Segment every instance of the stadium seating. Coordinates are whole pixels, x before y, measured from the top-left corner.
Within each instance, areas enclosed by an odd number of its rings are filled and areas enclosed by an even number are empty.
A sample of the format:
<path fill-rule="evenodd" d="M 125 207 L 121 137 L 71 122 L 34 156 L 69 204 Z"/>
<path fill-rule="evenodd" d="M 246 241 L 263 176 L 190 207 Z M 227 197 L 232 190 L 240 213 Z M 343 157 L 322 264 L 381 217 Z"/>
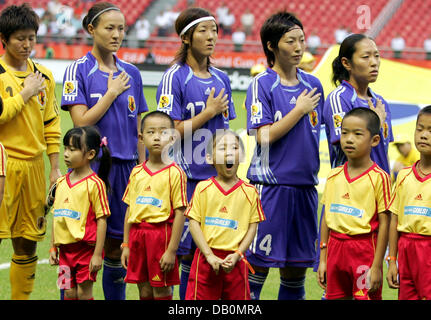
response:
<path fill-rule="evenodd" d="M 126 18 L 126 23 L 129 27 L 134 24 L 139 16 L 146 10 L 153 0 L 111 0 L 107 1 L 117 5 L 121 9 L 124 14 Z M 43 7 L 41 8 L 46 8 L 48 3 L 51 0 L 5 0 L 4 4 L 0 5 L 0 9 L 13 4 L 20 4 L 26 2 L 30 4 L 34 8 Z M 79 0 L 59 0 L 60 3 L 70 6 L 74 8 L 79 12 L 85 11 L 92 5 L 97 2 L 101 2 L 104 0 L 98 0 L 91 2 L 87 2 L 86 7 L 84 2 Z"/>
<path fill-rule="evenodd" d="M 240 27 L 240 18 L 246 7 L 250 8 L 255 16 L 255 23 L 252 36 L 248 40 L 259 40 L 259 31 L 263 23 L 267 17 L 278 10 L 285 9 L 296 14 L 302 22 L 306 33 L 311 33 L 314 29 L 321 39 L 322 44 L 331 44 L 335 42 L 334 33 L 337 28 L 343 25 L 348 28 L 353 32 L 363 32 L 367 31 L 358 29 L 357 24 L 358 17 L 357 8 L 362 5 L 367 5 L 371 10 L 371 24 L 389 0 L 350 0 L 347 2 L 343 0 L 283 0 L 277 1 L 269 0 L 265 1 L 261 0 L 230 0 L 225 2 L 226 5 L 235 16 L 236 21 L 233 29 Z M 195 6 L 200 6 L 210 10 L 214 15 L 221 1 L 207 0 L 195 0 Z M 187 7 L 187 0 L 179 0 L 175 8 L 179 12 Z M 229 37 L 221 34 L 221 38 Z"/>
<path fill-rule="evenodd" d="M 376 39 L 379 45 L 389 46 L 392 39 L 399 33 L 404 39 L 407 47 L 416 48 L 423 48 L 423 43 L 425 39 L 431 35 L 431 26 L 430 22 L 431 10 L 431 0 L 423 0 L 419 1 L 415 0 L 404 0 L 400 7 L 391 19 L 380 33 Z"/>

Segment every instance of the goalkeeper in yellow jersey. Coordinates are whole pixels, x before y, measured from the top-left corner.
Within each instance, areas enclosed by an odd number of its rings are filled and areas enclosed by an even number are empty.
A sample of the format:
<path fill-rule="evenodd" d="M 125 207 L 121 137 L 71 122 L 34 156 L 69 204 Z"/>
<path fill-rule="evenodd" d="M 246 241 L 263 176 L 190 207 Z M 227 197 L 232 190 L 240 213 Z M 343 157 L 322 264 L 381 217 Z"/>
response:
<path fill-rule="evenodd" d="M 26 4 L 18 6 L 12 5 L 4 9 L 0 15 L 0 39 L 5 52 L 0 58 L 0 93 L 3 107 L 0 116 L 0 140 L 8 153 L 7 173 L 3 200 L 0 209 L 0 239 L 11 238 L 14 252 L 10 269 L 11 299 L 28 299 L 33 289 L 37 262 L 36 249 L 37 242 L 43 240 L 46 230 L 44 208 L 46 185 L 43 152 L 46 151 L 51 165 L 50 184 L 54 183 L 61 175 L 58 162 L 60 143 L 60 119 L 54 95 L 55 83 L 52 73 L 46 68 L 33 62 L 29 57 L 35 45 L 39 22 L 38 15 Z"/>

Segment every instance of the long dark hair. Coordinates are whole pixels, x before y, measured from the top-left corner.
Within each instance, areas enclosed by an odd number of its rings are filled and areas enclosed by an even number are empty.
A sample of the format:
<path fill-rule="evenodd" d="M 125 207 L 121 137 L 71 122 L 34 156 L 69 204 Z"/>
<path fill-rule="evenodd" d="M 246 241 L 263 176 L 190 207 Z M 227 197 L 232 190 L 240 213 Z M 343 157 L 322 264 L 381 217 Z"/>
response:
<path fill-rule="evenodd" d="M 352 60 L 353 55 L 356 51 L 356 44 L 364 39 L 372 39 L 367 36 L 363 34 L 352 34 L 343 40 L 340 46 L 339 54 L 334 60 L 332 64 L 333 75 L 332 78 L 333 83 L 337 86 L 344 80 L 348 81 L 350 77 L 348 70 L 343 66 L 341 59 L 344 57 L 350 61 Z"/>
<path fill-rule="evenodd" d="M 108 148 L 105 144 L 102 144 L 102 139 L 100 134 L 98 130 L 95 126 L 86 126 L 82 127 L 76 127 L 71 129 L 67 131 L 63 139 L 63 146 L 72 146 L 85 152 L 92 150 L 95 150 L 96 155 L 98 155 L 101 148 L 102 152 L 101 158 L 97 159 L 100 163 L 99 168 L 97 174 L 104 182 L 106 186 L 108 193 L 111 189 L 109 181 L 109 174 L 112 164 L 112 160 L 110 152 Z M 95 157 L 93 161 L 97 158 Z"/>
<path fill-rule="evenodd" d="M 194 7 L 185 10 L 181 12 L 181 13 L 177 18 L 175 22 L 175 27 L 176 33 L 180 36 L 181 31 L 190 23 L 193 21 L 203 17 L 209 17 L 214 16 L 210 12 L 202 8 Z M 182 41 L 180 49 L 178 50 L 172 63 L 171 64 L 179 63 L 184 64 L 187 58 L 187 53 L 189 46 Z M 192 42 L 193 34 L 197 26 L 195 25 L 189 29 L 183 36 L 189 36 L 190 42 L 190 47 Z M 211 62 L 209 57 L 207 60 L 207 66 L 210 68 Z M 218 31 L 218 26 L 216 23 L 217 27 L 217 33 Z"/>

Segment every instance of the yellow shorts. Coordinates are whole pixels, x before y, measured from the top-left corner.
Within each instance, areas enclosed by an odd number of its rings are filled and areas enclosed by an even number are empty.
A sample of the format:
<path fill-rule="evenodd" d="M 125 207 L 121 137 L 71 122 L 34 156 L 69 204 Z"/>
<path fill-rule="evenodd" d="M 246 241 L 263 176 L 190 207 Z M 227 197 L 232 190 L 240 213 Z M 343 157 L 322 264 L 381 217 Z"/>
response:
<path fill-rule="evenodd" d="M 32 160 L 20 160 L 9 157 L 7 164 L 7 173 L 5 181 L 5 187 L 3 200 L 0 209 L 0 239 L 22 237 L 34 241 L 42 241 L 46 231 L 46 225 L 44 217 L 44 208 L 46 184 L 44 162 L 42 155 Z"/>

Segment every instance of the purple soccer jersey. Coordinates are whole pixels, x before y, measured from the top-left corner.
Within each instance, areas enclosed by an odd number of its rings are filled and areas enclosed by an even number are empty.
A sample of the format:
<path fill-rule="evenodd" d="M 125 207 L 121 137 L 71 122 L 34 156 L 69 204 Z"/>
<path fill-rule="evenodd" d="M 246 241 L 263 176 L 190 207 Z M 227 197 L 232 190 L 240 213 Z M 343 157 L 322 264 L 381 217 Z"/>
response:
<path fill-rule="evenodd" d="M 138 140 L 137 125 L 138 114 L 148 111 L 148 107 L 143 92 L 142 78 L 138 69 L 134 66 L 119 59 L 114 55 L 118 71 L 113 74 L 114 79 L 124 70 L 130 77 L 129 83 L 131 86 L 116 98 L 105 114 L 96 124 L 102 136 L 108 137 L 108 144 L 112 157 L 124 160 L 130 160 L 137 159 L 137 144 Z M 100 70 L 98 63 L 94 56 L 89 52 L 85 56 L 77 60 L 66 68 L 63 83 L 63 90 L 61 106 L 62 109 L 68 111 L 69 106 L 76 105 L 85 105 L 89 108 L 93 107 L 98 101 L 107 92 L 107 83 L 109 74 Z"/>
<path fill-rule="evenodd" d="M 247 118 L 247 128 L 249 134 L 261 127 L 279 121 L 295 107 L 298 96 L 306 89 L 310 92 L 313 88 L 317 88 L 316 93 L 321 93 L 321 98 L 316 108 L 304 117 L 284 136 L 268 147 L 257 144 L 247 175 L 251 182 L 266 184 L 279 184 L 297 186 L 311 186 L 319 184 L 317 176 L 320 167 L 319 152 L 319 144 L 322 114 L 324 99 L 322 85 L 316 77 L 297 69 L 298 84 L 294 86 L 286 86 L 281 83 L 279 75 L 269 67 L 265 72 L 261 73 L 254 78 L 248 89 L 246 98 Z"/>
<path fill-rule="evenodd" d="M 207 122 L 190 136 L 182 140 L 180 148 L 174 148 L 173 154 L 173 158 L 176 163 L 180 165 L 187 175 L 188 179 L 199 180 L 204 180 L 216 174 L 215 168 L 205 162 L 206 148 L 210 140 L 217 129 L 225 129 L 229 128 L 229 120 L 235 119 L 236 115 L 233 103 L 230 81 L 226 73 L 214 67 L 210 67 L 209 70 L 211 77 L 205 79 L 195 76 L 191 67 L 186 64 L 175 64 L 164 73 L 162 80 L 158 87 L 156 97 L 158 106 L 157 110 L 164 112 L 170 115 L 172 119 L 182 121 L 190 119 L 194 117 L 204 110 L 211 88 L 215 88 L 214 96 L 218 96 L 223 87 L 228 96 L 229 104 L 228 111 L 222 114 L 216 116 Z"/>
<path fill-rule="evenodd" d="M 356 91 L 352 85 L 348 81 L 343 81 L 334 91 L 329 94 L 325 102 L 323 110 L 323 117 L 325 125 L 325 129 L 328 140 L 328 144 L 331 166 L 333 168 L 341 165 L 347 161 L 339 143 L 341 132 L 341 123 L 345 114 L 354 108 L 362 107 L 369 108 L 368 101 L 358 97 Z M 393 139 L 393 135 L 391 121 L 391 115 L 388 103 L 379 95 L 375 93 L 369 88 L 373 105 L 375 105 L 378 97 L 384 105 L 387 114 L 385 123 L 380 132 L 380 143 L 371 150 L 371 158 L 377 165 L 390 174 L 390 167 L 387 153 L 388 153 L 389 144 Z"/>

